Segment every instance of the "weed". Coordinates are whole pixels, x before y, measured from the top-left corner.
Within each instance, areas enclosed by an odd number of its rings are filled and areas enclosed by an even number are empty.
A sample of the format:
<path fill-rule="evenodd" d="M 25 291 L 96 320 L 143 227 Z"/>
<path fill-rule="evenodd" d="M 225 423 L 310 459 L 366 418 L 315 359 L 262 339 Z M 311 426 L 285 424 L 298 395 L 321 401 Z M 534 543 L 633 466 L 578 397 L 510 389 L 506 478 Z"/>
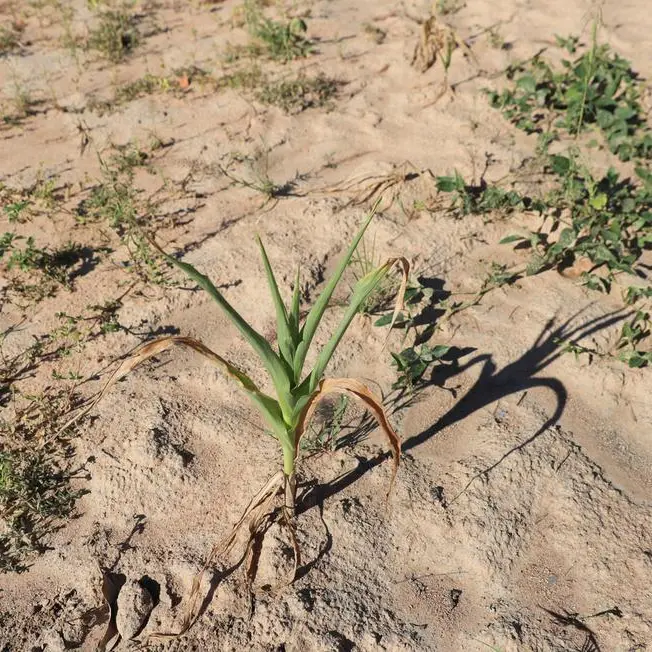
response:
<path fill-rule="evenodd" d="M 29 89 L 16 80 L 14 80 L 13 91 L 11 98 L 14 112 L 12 117 L 18 121 L 35 113 L 34 107 L 38 105 L 39 101 L 34 99 Z"/>
<path fill-rule="evenodd" d="M 478 215 L 493 213 L 505 215 L 515 211 L 532 207 L 532 202 L 527 198 L 523 197 L 513 190 L 507 191 L 497 186 L 489 185 L 483 182 L 477 187 L 467 183 L 456 170 L 452 176 L 437 176 L 436 181 L 437 191 L 452 194 L 452 200 L 448 210 L 457 216 Z"/>
<path fill-rule="evenodd" d="M 313 44 L 305 36 L 307 29 L 306 23 L 301 18 L 294 18 L 285 22 L 274 21 L 264 16 L 258 0 L 245 0 L 244 10 L 246 24 L 251 35 L 256 41 L 251 54 L 257 54 L 261 49 L 272 59 L 284 61 L 288 61 L 298 58 L 305 57 L 313 51 Z"/>
<path fill-rule="evenodd" d="M 138 148 L 129 147 L 120 149 L 106 161 L 100 156 L 102 175 L 101 182 L 92 189 L 90 195 L 80 203 L 77 209 L 77 219 L 81 221 L 94 220 L 107 223 L 117 234 L 129 253 L 130 262 L 129 267 L 142 279 L 157 284 L 166 284 L 165 268 L 143 234 L 142 229 L 146 222 L 150 207 L 139 200 L 137 192 L 133 184 L 134 168 L 145 164 L 149 156 Z"/>
<path fill-rule="evenodd" d="M 157 76 L 147 73 L 141 78 L 123 85 L 116 90 L 115 101 L 119 103 L 129 102 L 139 97 L 157 92 L 166 91 L 171 88 L 170 80 L 166 77 Z"/>
<path fill-rule="evenodd" d="M 271 201 L 287 195 L 292 187 L 293 183 L 277 184 L 271 178 L 269 172 L 268 150 L 260 149 L 251 156 L 245 156 L 234 154 L 229 155 L 226 164 L 218 164 L 218 170 L 235 185 L 251 189 L 263 195 L 264 199 L 263 207 Z M 233 172 L 232 168 L 234 163 L 244 163 L 248 169 L 247 178 Z"/>
<path fill-rule="evenodd" d="M 101 12 L 98 25 L 89 35 L 87 47 L 98 52 L 105 58 L 114 63 L 118 63 L 125 59 L 136 47 L 139 43 L 140 37 L 134 17 L 123 10 L 110 10 Z"/>
<path fill-rule="evenodd" d="M 436 13 L 443 15 L 447 15 L 454 14 L 461 10 L 465 6 L 465 2 L 462 0 L 437 0 L 436 5 Z"/>
<path fill-rule="evenodd" d="M 20 37 L 24 27 L 23 23 L 14 22 L 7 27 L 5 26 L 0 26 L 0 56 L 3 56 L 13 52 L 20 47 Z"/>
<path fill-rule="evenodd" d="M 0 203 L 9 223 L 24 223 L 29 221 L 37 214 L 42 212 L 47 214 L 56 207 L 61 197 L 57 192 L 57 179 L 53 177 L 45 178 L 42 172 L 39 172 L 35 183 L 30 189 L 16 189 L 0 184 Z"/>
<path fill-rule="evenodd" d="M 26 570 L 33 555 L 46 551 L 46 538 L 61 526 L 62 522 L 72 516 L 76 500 L 86 491 L 71 488 L 70 481 L 76 473 L 71 461 L 73 450 L 69 440 L 53 434 L 75 403 L 75 397 L 70 392 L 52 391 L 45 395 L 27 398 L 25 404 L 17 409 L 11 421 L 0 419 L 0 533 L 0 572 Z"/>
<path fill-rule="evenodd" d="M 79 334 L 79 338 L 87 341 L 93 338 L 95 333 L 100 334 L 106 334 L 116 332 L 124 328 L 118 321 L 118 312 L 122 305 L 121 301 L 119 300 L 108 300 L 101 304 L 93 304 L 86 307 L 87 313 L 80 315 L 71 315 L 65 312 L 60 312 L 56 313 L 56 317 L 63 321 L 66 334 L 76 330 Z"/>
<path fill-rule="evenodd" d="M 325 401 L 321 404 L 316 412 L 316 418 L 310 425 L 302 441 L 301 449 L 310 452 L 334 451 L 337 447 L 337 440 L 342 430 L 344 418 L 349 402 L 349 397 L 346 395 L 341 395 L 332 403 Z M 321 416 L 321 422 L 317 428 L 315 423 Z"/>
<path fill-rule="evenodd" d="M 298 551 L 294 530 L 294 519 L 296 492 L 296 467 L 302 438 L 318 403 L 330 393 L 348 394 L 360 399 L 376 418 L 391 445 L 396 469 L 399 461 L 400 441 L 388 421 L 380 401 L 370 390 L 357 380 L 344 378 L 326 379 L 324 375 L 328 363 L 362 304 L 395 264 L 403 266 L 406 283 L 409 267 L 405 259 L 390 259 L 372 271 L 358 282 L 340 323 L 328 341 L 316 357 L 313 369 L 304 375 L 304 366 L 316 332 L 334 291 L 374 214 L 373 210 L 365 221 L 316 302 L 301 324 L 300 297 L 300 280 L 298 272 L 289 307 L 284 304 L 263 244 L 258 240 L 271 295 L 277 316 L 277 350 L 245 321 L 209 279 L 190 265 L 159 251 L 211 296 L 249 344 L 267 371 L 274 390 L 274 396 L 263 393 L 247 375 L 193 337 L 167 336 L 146 344 L 122 363 L 112 375 L 99 395 L 81 414 L 87 413 L 106 393 L 115 382 L 146 360 L 174 346 L 185 346 L 201 354 L 238 383 L 263 417 L 273 436 L 279 443 L 283 458 L 282 470 L 275 474 L 252 501 L 232 533 L 211 552 L 205 568 L 209 566 L 214 558 L 232 548 L 238 530 L 247 520 L 253 540 L 262 532 L 271 506 L 277 494 L 284 489 L 285 500 L 282 512 L 285 525 L 289 528 L 295 552 L 295 567 L 291 574 L 293 580 L 298 560 Z M 199 590 L 203 571 L 195 582 L 189 610 L 182 631 L 186 631 L 195 620 L 200 602 Z"/>
<path fill-rule="evenodd" d="M 633 317 L 622 326 L 621 332 L 616 345 L 618 352 L 617 357 L 631 367 L 642 367 L 652 363 L 652 351 L 645 351 L 637 347 L 641 342 L 651 335 L 651 327 L 650 314 L 643 310 L 637 310 Z"/>
<path fill-rule="evenodd" d="M 279 107 L 287 113 L 296 114 L 313 107 L 321 107 L 328 106 L 337 92 L 339 82 L 320 74 L 312 78 L 301 76 L 293 80 L 285 80 L 264 85 L 257 95 L 258 100 L 265 104 L 271 104 Z"/>
<path fill-rule="evenodd" d="M 142 77 L 117 88 L 113 101 L 108 103 L 105 107 L 97 107 L 104 109 L 109 109 L 116 105 L 127 103 L 140 97 L 156 93 L 173 92 L 180 94 L 185 93 L 189 85 L 194 82 L 205 83 L 209 82 L 216 83 L 209 73 L 202 69 L 194 66 L 175 69 L 169 76 L 160 76 L 147 73 Z"/>
<path fill-rule="evenodd" d="M 506 265 L 493 262 L 491 262 L 490 267 L 484 280 L 480 291 L 482 293 L 514 283 L 519 278 L 519 273 L 509 269 Z"/>
<path fill-rule="evenodd" d="M 568 156 L 556 155 L 550 157 L 550 170 L 559 178 L 560 186 L 551 192 L 545 202 L 544 222 L 538 230 L 525 236 L 511 235 L 503 239 L 502 243 L 518 242 L 521 246 L 527 245 L 534 251 L 526 273 L 533 274 L 554 266 L 571 266 L 580 255 L 588 258 L 594 265 L 593 269 L 582 278 L 590 288 L 608 290 L 615 274 L 619 272 L 636 273 L 635 264 L 645 248 L 652 244 L 652 175 L 644 168 L 637 168 L 639 185 L 622 179 L 612 167 L 601 179 L 595 179 L 587 167 L 580 164 L 577 153 L 571 152 Z M 542 229 L 546 220 L 551 221 L 550 234 L 544 233 Z M 599 277 L 593 272 L 602 267 L 606 269 L 606 276 Z M 555 240 L 549 236 L 557 232 Z"/>
<path fill-rule="evenodd" d="M 5 264 L 6 271 L 18 270 L 36 282 L 26 282 L 22 275 L 15 275 L 10 278 L 9 289 L 34 301 L 38 301 L 54 293 L 57 286 L 72 288 L 71 270 L 84 256 L 84 249 L 77 244 L 69 243 L 58 249 L 40 248 L 36 246 L 33 237 L 24 238 L 11 232 L 5 232 L 0 238 L 0 261 L 8 254 Z M 24 241 L 24 247 L 18 245 L 18 241 Z"/>
<path fill-rule="evenodd" d="M 377 286 L 361 305 L 359 309 L 360 314 L 370 316 L 385 313 L 390 307 L 398 289 L 400 283 L 393 275 L 387 275 Z M 354 282 L 358 282 L 378 266 L 380 260 L 376 255 L 375 238 L 369 246 L 367 240 L 363 238 L 351 259 L 350 266 Z"/>
<path fill-rule="evenodd" d="M 449 351 L 450 347 L 446 345 L 436 345 L 433 347 L 423 344 L 418 347 L 411 347 L 404 350 L 399 353 L 392 353 L 393 363 L 397 370 L 398 377 L 391 388 L 396 389 L 407 389 L 411 391 L 415 389 L 423 378 L 424 375 L 433 363 L 441 360 Z"/>
<path fill-rule="evenodd" d="M 259 87 L 264 80 L 264 76 L 260 68 L 256 64 L 248 67 L 239 69 L 221 76 L 216 82 L 217 88 L 244 89 L 253 89 Z"/>
<path fill-rule="evenodd" d="M 403 293 L 403 310 L 395 314 L 391 311 L 393 300 L 400 288 L 401 280 L 393 275 L 387 275 L 370 294 L 361 305 L 359 310 L 360 314 L 370 317 L 382 315 L 374 322 L 374 326 L 380 327 L 392 324 L 396 326 L 409 327 L 414 317 L 413 311 L 425 301 L 429 301 L 433 294 L 433 289 L 425 287 L 416 279 L 409 279 Z M 356 284 L 380 265 L 381 259 L 376 254 L 375 239 L 370 246 L 364 238 L 352 258 L 349 265 L 354 280 Z"/>
<path fill-rule="evenodd" d="M 623 161 L 635 158 L 650 158 L 652 154 L 652 131 L 645 125 L 645 115 L 641 102 L 641 81 L 632 70 L 629 62 L 610 50 L 609 45 L 597 45 L 597 28 L 594 27 L 593 41 L 590 49 L 574 59 L 562 59 L 562 70 L 556 70 L 539 55 L 529 61 L 510 68 L 507 73 L 508 79 L 514 82 L 513 86 L 500 92 L 487 91 L 492 106 L 501 110 L 512 123 L 528 133 L 541 132 L 548 143 L 565 133 L 577 135 L 588 126 L 597 127 L 603 134 L 608 148 Z M 570 54 L 575 54 L 578 39 L 558 39 L 558 44 Z"/>
<path fill-rule="evenodd" d="M 8 204 L 4 205 L 4 211 L 10 223 L 26 221 L 25 213 L 30 204 L 29 200 L 24 199 Z"/>

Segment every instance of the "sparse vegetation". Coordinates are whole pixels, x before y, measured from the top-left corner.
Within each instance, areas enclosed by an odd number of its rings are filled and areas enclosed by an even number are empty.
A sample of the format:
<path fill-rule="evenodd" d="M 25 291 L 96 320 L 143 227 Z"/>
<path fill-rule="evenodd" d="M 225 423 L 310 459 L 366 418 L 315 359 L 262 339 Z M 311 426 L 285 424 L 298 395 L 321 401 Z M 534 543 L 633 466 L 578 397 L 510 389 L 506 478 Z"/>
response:
<path fill-rule="evenodd" d="M 577 136 L 588 128 L 596 129 L 601 133 L 608 148 L 623 161 L 652 157 L 652 130 L 646 125 L 644 112 L 641 102 L 641 82 L 628 61 L 611 51 L 608 45 L 599 45 L 597 41 L 597 22 L 595 22 L 591 47 L 573 59 L 563 59 L 561 70 L 556 70 L 540 54 L 527 62 L 510 68 L 506 77 L 514 84 L 500 92 L 489 90 L 488 95 L 492 106 L 501 110 L 508 119 L 527 133 L 540 133 L 546 145 L 566 134 Z M 563 39 L 558 37 L 556 42 L 571 55 L 578 54 L 579 40 L 573 37 Z"/>
<path fill-rule="evenodd" d="M 0 238 L 0 259 L 8 272 L 19 271 L 24 274 L 13 274 L 9 279 L 8 289 L 34 301 L 38 301 L 54 293 L 58 285 L 67 288 L 71 288 L 71 269 L 86 255 L 83 249 L 79 244 L 69 243 L 56 250 L 51 250 L 47 247 L 41 248 L 36 246 L 34 238 L 19 236 L 12 232 L 5 232 Z"/>
<path fill-rule="evenodd" d="M 0 57 L 13 52 L 20 47 L 20 37 L 25 26 L 19 22 L 15 21 L 8 26 L 0 25 Z"/>
<path fill-rule="evenodd" d="M 115 231 L 128 250 L 130 259 L 129 268 L 144 280 L 158 284 L 166 282 L 165 267 L 158 256 L 152 249 L 143 233 L 143 229 L 148 227 L 148 218 L 151 209 L 147 202 L 141 200 L 133 184 L 134 168 L 147 164 L 148 154 L 139 149 L 129 146 L 119 150 L 106 160 L 100 156 L 102 175 L 100 182 L 93 187 L 88 197 L 81 201 L 77 209 L 77 220 L 82 221 L 94 220 L 105 223 Z"/>
<path fill-rule="evenodd" d="M 449 193 L 453 196 L 448 210 L 456 216 L 495 214 L 504 215 L 520 210 L 532 207 L 532 202 L 527 198 L 523 197 L 513 190 L 506 190 L 494 185 L 488 185 L 483 182 L 478 186 L 469 185 L 456 170 L 452 176 L 440 176 L 436 178 L 436 187 L 439 192 Z"/>
<path fill-rule="evenodd" d="M 550 169 L 559 179 L 559 186 L 547 196 L 543 213 L 544 220 L 538 230 L 525 236 L 513 235 L 503 238 L 502 243 L 518 242 L 528 246 L 534 251 L 526 272 L 530 274 L 555 266 L 571 266 L 579 257 L 587 257 L 593 264 L 591 271 L 582 273 L 583 282 L 590 288 L 608 291 L 616 273 L 623 272 L 636 275 L 635 265 L 645 248 L 652 244 L 652 176 L 644 168 L 638 168 L 639 184 L 621 178 L 612 167 L 602 179 L 595 179 L 587 167 L 580 163 L 578 153 L 572 152 L 567 156 L 557 155 L 550 157 Z M 601 267 L 607 272 L 603 276 L 596 273 Z M 543 230 L 548 220 L 550 224 L 549 232 Z M 550 237 L 558 231 L 556 238 Z"/>
<path fill-rule="evenodd" d="M 118 63 L 125 59 L 136 48 L 140 41 L 140 35 L 133 15 L 124 10 L 102 10 L 99 14 L 99 21 L 97 27 L 90 33 L 87 44 L 88 48 L 97 52 L 113 63 Z"/>
<path fill-rule="evenodd" d="M 461 10 L 465 5 L 464 0 L 437 0 L 436 5 L 436 9 L 437 13 L 443 15 L 454 14 Z"/>
<path fill-rule="evenodd" d="M 256 150 L 253 155 L 249 156 L 233 153 L 227 157 L 225 162 L 218 165 L 219 172 L 237 186 L 248 188 L 262 195 L 264 199 L 263 207 L 269 202 L 288 195 L 292 189 L 293 182 L 279 184 L 273 181 L 269 172 L 269 165 L 268 150 L 264 147 Z M 233 170 L 236 165 L 244 165 L 247 171 L 245 176 Z"/>
<path fill-rule="evenodd" d="M 254 56 L 264 54 L 275 60 L 288 61 L 306 56 L 313 51 L 313 43 L 306 38 L 307 26 L 301 18 L 293 18 L 284 22 L 276 21 L 264 16 L 260 3 L 256 0 L 245 0 L 244 7 L 245 22 L 254 42 L 249 48 L 249 54 Z"/>
<path fill-rule="evenodd" d="M 279 107 L 288 113 L 298 113 L 309 108 L 329 106 L 332 99 L 337 94 L 338 82 L 321 74 L 315 77 L 300 76 L 293 80 L 283 80 L 264 84 L 256 96 L 261 102 Z"/>
<path fill-rule="evenodd" d="M 492 105 L 500 109 L 518 127 L 530 133 L 539 132 L 538 157 L 544 174 L 554 182 L 553 188 L 533 204 L 543 217 L 537 230 L 507 236 L 500 242 L 532 251 L 524 273 L 533 274 L 555 267 L 562 270 L 587 261 L 588 265 L 580 272 L 580 280 L 588 289 L 609 292 L 617 276 L 627 274 L 632 279 L 645 274 L 639 263 L 644 251 L 652 246 L 652 178 L 647 161 L 652 153 L 652 132 L 646 123 L 640 102 L 641 92 L 640 81 L 628 62 L 597 43 L 597 19 L 593 27 L 591 48 L 572 60 L 563 59 L 561 72 L 555 71 L 540 55 L 508 71 L 508 78 L 514 81 L 513 87 L 489 94 Z M 649 362 L 649 354 L 639 347 L 649 332 L 645 325 L 649 308 L 643 307 L 650 296 L 649 286 L 641 288 L 630 281 L 625 293 L 625 302 L 636 306 L 635 318 L 626 323 L 617 346 L 619 358 L 632 366 L 641 366 Z M 603 135 L 608 149 L 622 161 L 634 160 L 635 178 L 623 178 L 613 166 L 605 174 L 595 175 L 586 162 L 589 157 L 577 137 L 588 128 L 598 129 Z M 565 135 L 575 136 L 576 144 L 557 154 L 549 154 L 549 145 Z M 580 39 L 571 37 L 557 41 L 569 54 L 577 54 Z M 576 343 L 567 343 L 565 349 L 577 354 L 583 351 Z"/>
<path fill-rule="evenodd" d="M 85 492 L 71 487 L 71 478 L 80 472 L 73 467 L 72 457 L 73 447 L 69 440 L 55 435 L 56 430 L 75 403 L 75 396 L 63 390 L 35 397 L 26 397 L 11 421 L 0 420 L 0 572 L 26 570 L 33 555 L 47 550 L 47 537 L 73 515 L 75 501 Z"/>

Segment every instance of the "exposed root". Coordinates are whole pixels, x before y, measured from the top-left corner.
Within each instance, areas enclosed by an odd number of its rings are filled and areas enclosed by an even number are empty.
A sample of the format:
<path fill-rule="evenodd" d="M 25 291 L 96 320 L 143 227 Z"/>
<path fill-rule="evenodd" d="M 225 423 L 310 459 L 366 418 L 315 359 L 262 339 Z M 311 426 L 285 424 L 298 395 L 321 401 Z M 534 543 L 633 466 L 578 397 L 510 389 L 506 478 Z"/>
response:
<path fill-rule="evenodd" d="M 271 477 L 262 489 L 251 501 L 238 522 L 227 536 L 213 547 L 202 568 L 193 580 L 188 602 L 188 607 L 179 631 L 172 633 L 159 632 L 151 634 L 150 638 L 161 640 L 167 640 L 175 638 L 184 634 L 194 625 L 200 615 L 201 607 L 201 585 L 206 572 L 213 564 L 215 560 L 226 555 L 231 551 L 242 526 L 248 521 L 250 534 L 245 555 L 246 568 L 249 568 L 249 559 L 253 542 L 269 516 L 272 504 L 284 483 L 284 473 L 280 471 Z"/>
<path fill-rule="evenodd" d="M 418 169 L 411 163 L 407 161 L 395 167 L 391 173 L 383 175 L 375 175 L 371 174 L 357 177 L 338 185 L 325 188 L 320 191 L 326 194 L 343 193 L 352 195 L 344 207 L 362 205 L 383 197 L 388 193 L 390 206 L 400 197 L 402 188 L 406 183 L 426 175 L 434 180 L 435 176 L 430 169 Z"/>

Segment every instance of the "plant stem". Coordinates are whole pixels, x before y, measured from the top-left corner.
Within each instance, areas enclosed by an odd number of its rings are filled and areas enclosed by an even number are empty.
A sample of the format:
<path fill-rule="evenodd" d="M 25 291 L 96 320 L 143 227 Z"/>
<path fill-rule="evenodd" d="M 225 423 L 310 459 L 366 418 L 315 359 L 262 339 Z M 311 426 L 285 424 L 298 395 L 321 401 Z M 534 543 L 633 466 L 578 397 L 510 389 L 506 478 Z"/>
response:
<path fill-rule="evenodd" d="M 295 452 L 293 448 L 287 448 L 283 447 L 285 483 L 285 509 L 287 510 L 289 518 L 293 518 L 295 513 L 296 493 L 295 456 Z"/>
<path fill-rule="evenodd" d="M 594 65 L 597 48 L 597 38 L 599 23 L 599 16 L 595 16 L 592 26 L 592 45 L 589 54 L 589 59 L 584 82 L 583 93 L 575 136 L 578 138 L 579 134 L 582 129 L 589 86 L 594 74 Z"/>

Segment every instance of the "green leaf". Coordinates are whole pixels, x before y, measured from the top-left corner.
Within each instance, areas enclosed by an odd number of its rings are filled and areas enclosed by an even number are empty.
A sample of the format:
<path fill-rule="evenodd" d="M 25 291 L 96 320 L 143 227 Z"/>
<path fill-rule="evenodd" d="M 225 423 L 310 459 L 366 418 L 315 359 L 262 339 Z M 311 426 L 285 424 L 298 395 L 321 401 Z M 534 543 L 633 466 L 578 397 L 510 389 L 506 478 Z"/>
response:
<path fill-rule="evenodd" d="M 536 79 L 531 75 L 523 75 L 517 80 L 516 86 L 523 89 L 526 93 L 534 93 L 536 89 Z"/>
<path fill-rule="evenodd" d="M 354 287 L 350 303 L 340 323 L 331 337 L 318 356 L 316 364 L 309 377 L 309 386 L 312 393 L 320 380 L 329 361 L 354 317 L 358 313 L 361 306 L 390 270 L 395 261 L 390 261 L 370 272 L 359 280 Z"/>
<path fill-rule="evenodd" d="M 589 201 L 590 205 L 597 210 L 602 210 L 606 207 L 608 199 L 607 195 L 604 193 L 600 193 L 592 197 Z"/>
<path fill-rule="evenodd" d="M 386 326 L 392 323 L 393 317 L 393 313 L 386 313 L 380 317 L 372 324 L 376 327 L 381 327 Z M 402 312 L 398 314 L 394 322 L 395 325 L 404 323 L 406 317 Z"/>
<path fill-rule="evenodd" d="M 300 267 L 297 270 L 289 317 L 288 315 L 288 320 L 294 343 L 296 348 L 300 340 L 299 335 L 300 327 L 299 329 L 300 315 Z"/>
<path fill-rule="evenodd" d="M 292 411 L 290 388 L 290 377 L 287 369 L 280 357 L 276 354 L 265 338 L 249 325 L 218 290 L 208 277 L 202 274 L 190 264 L 180 261 L 163 251 L 153 240 L 149 242 L 171 263 L 180 269 L 210 295 L 225 313 L 258 355 L 269 374 L 275 387 L 281 409 L 286 421 L 290 419 Z"/>
<path fill-rule="evenodd" d="M 277 338 L 280 352 L 283 358 L 286 362 L 291 373 L 293 357 L 295 349 L 294 340 L 292 336 L 287 313 L 285 306 L 281 297 L 279 289 L 264 246 L 259 236 L 256 236 L 261 252 L 269 286 L 276 312 L 277 326 Z"/>
<path fill-rule="evenodd" d="M 444 356 L 450 351 L 451 347 L 448 345 L 435 345 L 431 350 L 433 358 L 438 359 Z"/>
<path fill-rule="evenodd" d="M 575 233 L 573 229 L 569 228 L 564 228 L 559 235 L 558 244 L 562 250 L 567 248 L 571 246 L 575 239 Z"/>
<path fill-rule="evenodd" d="M 569 171 L 571 167 L 571 160 L 570 158 L 558 155 L 553 155 L 550 160 L 552 169 L 557 175 L 561 176 L 565 176 Z"/>
<path fill-rule="evenodd" d="M 436 179 L 436 187 L 438 191 L 443 192 L 452 192 L 457 189 L 456 178 L 448 176 L 438 176 Z"/>
<path fill-rule="evenodd" d="M 301 340 L 296 349 L 293 368 L 294 378 L 298 380 L 301 375 L 307 352 L 332 295 L 340 279 L 368 226 L 375 214 L 381 199 L 374 204 L 370 213 L 365 220 L 346 253 L 340 261 L 333 275 L 313 306 L 308 315 L 300 333 Z"/>
<path fill-rule="evenodd" d="M 499 241 L 499 244 L 506 244 L 514 242 L 526 240 L 526 239 L 528 239 L 523 236 L 519 235 L 510 235 L 505 237 Z"/>

